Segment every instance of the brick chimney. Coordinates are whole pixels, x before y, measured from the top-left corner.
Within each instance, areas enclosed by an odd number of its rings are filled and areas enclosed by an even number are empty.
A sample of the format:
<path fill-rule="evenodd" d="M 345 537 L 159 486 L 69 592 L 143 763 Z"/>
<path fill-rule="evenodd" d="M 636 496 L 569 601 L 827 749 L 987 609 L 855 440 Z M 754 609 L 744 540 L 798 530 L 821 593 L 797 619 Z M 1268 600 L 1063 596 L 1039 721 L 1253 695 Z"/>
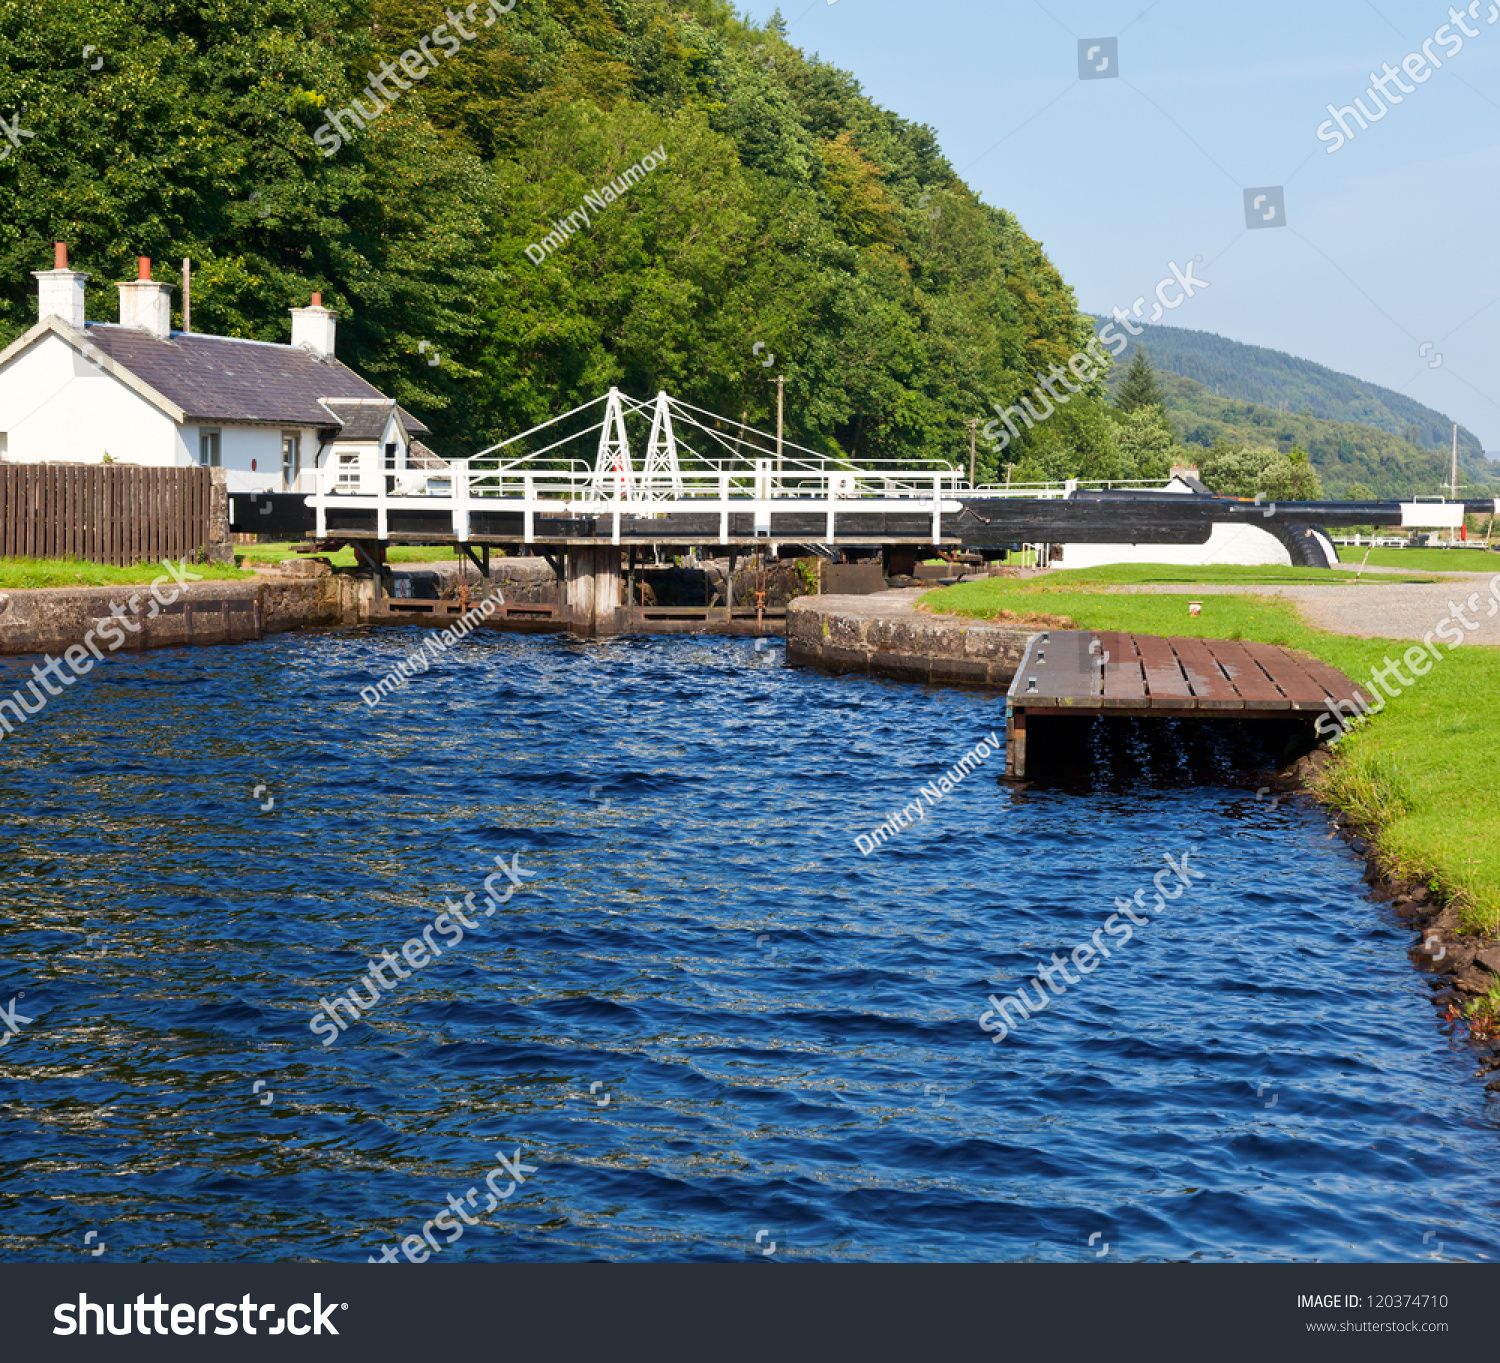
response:
<path fill-rule="evenodd" d="M 38 298 L 39 320 L 54 315 L 81 333 L 85 327 L 85 289 L 89 274 L 69 270 L 66 243 L 54 243 L 55 263 L 53 271 L 33 272 L 38 282 Z"/>
<path fill-rule="evenodd" d="M 171 339 L 171 300 L 172 284 L 152 282 L 150 258 L 140 257 L 138 264 L 138 276 L 137 280 L 121 282 L 117 286 L 120 293 L 120 325 L 145 331 L 163 341 Z"/>
<path fill-rule="evenodd" d="M 291 345 L 303 347 L 320 358 L 333 358 L 335 350 L 337 314 L 323 307 L 321 293 L 312 293 L 309 307 L 291 308 L 292 326 Z"/>

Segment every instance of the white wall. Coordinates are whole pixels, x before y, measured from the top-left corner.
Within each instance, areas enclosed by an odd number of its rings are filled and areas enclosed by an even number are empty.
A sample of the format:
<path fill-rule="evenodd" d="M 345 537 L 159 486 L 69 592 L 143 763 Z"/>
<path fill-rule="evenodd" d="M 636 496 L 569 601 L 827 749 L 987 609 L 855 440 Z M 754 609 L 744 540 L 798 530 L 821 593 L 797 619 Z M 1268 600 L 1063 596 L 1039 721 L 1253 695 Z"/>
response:
<path fill-rule="evenodd" d="M 1157 563 L 1199 566 L 1212 564 L 1291 565 L 1291 554 L 1278 538 L 1257 526 L 1237 523 L 1214 523 L 1208 541 L 1201 545 L 1145 544 L 1106 544 L 1072 543 L 1064 545 L 1060 560 L 1053 559 L 1061 568 L 1088 568 L 1117 563 Z"/>
<path fill-rule="evenodd" d="M 0 369 L 0 429 L 7 433 L 7 459 L 18 462 L 74 462 L 98 464 L 107 452 L 117 461 L 152 466 L 170 466 L 177 462 L 175 424 L 166 414 L 80 354 L 57 335 L 47 335 Z"/>
<path fill-rule="evenodd" d="M 198 462 L 200 436 L 204 431 L 217 430 L 220 434 L 220 466 L 225 469 L 228 490 L 232 492 L 279 492 L 287 490 L 283 484 L 281 447 L 283 434 L 295 432 L 301 436 L 303 475 L 305 480 L 318 447 L 319 436 L 314 428 L 304 428 L 208 424 L 182 427 L 178 434 L 178 462 L 194 464 Z"/>

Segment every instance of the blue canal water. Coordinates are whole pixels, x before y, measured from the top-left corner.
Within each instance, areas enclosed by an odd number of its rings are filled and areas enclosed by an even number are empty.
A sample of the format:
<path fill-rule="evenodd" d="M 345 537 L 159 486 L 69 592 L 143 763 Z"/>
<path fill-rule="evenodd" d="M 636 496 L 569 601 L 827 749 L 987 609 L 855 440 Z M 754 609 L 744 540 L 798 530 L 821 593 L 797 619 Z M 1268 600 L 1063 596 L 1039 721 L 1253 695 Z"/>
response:
<path fill-rule="evenodd" d="M 1134 1260 L 1484 1260 L 1500 1256 L 1500 1109 L 1405 957 L 1412 934 L 1362 893 L 1361 865 L 1316 812 L 1262 798 L 1228 749 L 1183 739 L 1114 742 L 1085 789 L 1009 792 L 998 755 L 870 857 L 853 842 L 1004 722 L 997 696 L 830 677 L 786 666 L 780 642 L 662 638 L 600 642 L 481 633 L 372 712 L 358 697 L 428 636 L 405 631 L 278 637 L 253 645 L 116 658 L 1 743 L 0 1000 L 26 1019 L 0 1052 L 0 1256 L 15 1259 L 183 1260 L 364 1259 L 405 1238 L 440 1260 L 1050 1260 Z M 1207 877 L 999 1046 L 978 1024 L 986 1005 L 1092 935 L 1135 889 L 1187 849 Z M 493 875 L 497 855 L 532 877 L 472 931 L 399 980 L 329 1046 L 309 1028 L 321 1000 L 359 985 L 368 970 Z M 27 663 L 0 662 L 0 695 L 19 683 Z M 493 1173 L 519 1149 L 522 1181 Z"/>

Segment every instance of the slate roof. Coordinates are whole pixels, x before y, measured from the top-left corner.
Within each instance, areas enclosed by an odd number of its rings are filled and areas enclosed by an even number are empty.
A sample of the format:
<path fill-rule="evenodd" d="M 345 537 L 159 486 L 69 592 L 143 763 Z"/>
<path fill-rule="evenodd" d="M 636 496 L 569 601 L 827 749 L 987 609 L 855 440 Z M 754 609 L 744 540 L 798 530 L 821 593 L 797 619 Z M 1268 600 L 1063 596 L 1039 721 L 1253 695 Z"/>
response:
<path fill-rule="evenodd" d="M 418 440 L 413 440 L 408 448 L 407 463 L 409 468 L 421 468 L 446 472 L 451 471 L 451 464 L 438 456 L 428 447 Z"/>
<path fill-rule="evenodd" d="M 336 359 L 321 359 L 302 347 L 174 331 L 167 342 L 134 327 L 88 322 L 87 337 L 98 349 L 185 412 L 187 422 L 259 423 L 339 429 L 320 399 L 368 399 L 390 403 L 381 392 Z M 428 428 L 403 410 L 402 420 L 410 434 L 429 433 Z"/>
<path fill-rule="evenodd" d="M 384 434 L 391 412 L 397 406 L 392 400 L 362 401 L 332 398 L 325 403 L 344 423 L 338 433 L 338 439 L 349 441 L 378 441 Z"/>

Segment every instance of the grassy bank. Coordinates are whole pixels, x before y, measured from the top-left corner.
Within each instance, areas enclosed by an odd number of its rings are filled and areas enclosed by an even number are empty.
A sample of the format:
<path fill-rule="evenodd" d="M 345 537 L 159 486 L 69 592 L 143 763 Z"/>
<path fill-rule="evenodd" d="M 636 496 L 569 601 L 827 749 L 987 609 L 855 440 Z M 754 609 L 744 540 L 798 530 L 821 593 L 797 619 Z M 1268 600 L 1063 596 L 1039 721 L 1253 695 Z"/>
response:
<path fill-rule="evenodd" d="M 252 562 L 273 563 L 307 557 L 296 552 L 297 544 L 290 542 L 236 545 L 235 552 L 237 562 Z M 389 563 L 417 563 L 450 561 L 458 555 L 452 547 L 391 546 L 386 557 Z M 335 566 L 356 566 L 356 558 L 352 548 L 346 547 L 334 553 L 315 555 L 327 559 Z"/>
<path fill-rule="evenodd" d="M 1500 572 L 1500 552 L 1492 552 L 1477 548 L 1436 549 L 1432 548 L 1373 548 L 1368 551 L 1369 565 L 1415 570 L 1455 573 L 1462 572 Z M 1366 550 L 1362 547 L 1339 546 L 1340 561 L 1348 567 L 1357 568 L 1365 559 Z"/>
<path fill-rule="evenodd" d="M 1494 649 L 1468 643 L 1450 652 L 1439 643 L 1442 659 L 1370 721 L 1337 744 L 1338 759 L 1328 770 L 1326 793 L 1333 802 L 1380 829 L 1378 844 L 1394 872 L 1426 882 L 1462 907 L 1467 923 L 1476 929 L 1500 931 L 1500 782 L 1495 775 L 1493 752 L 1500 743 L 1500 667 Z M 1415 646 L 1408 641 L 1353 638 L 1311 628 L 1292 604 L 1270 596 L 1206 595 L 1201 616 L 1190 617 L 1181 594 L 1129 593 L 1128 582 L 1152 582 L 1160 567 L 1133 566 L 1055 574 L 1032 580 L 994 579 L 926 593 L 920 602 L 937 611 L 988 618 L 1003 610 L 1069 616 L 1080 628 L 1113 629 L 1172 636 L 1252 639 L 1320 656 L 1358 682 Z M 1192 570 L 1222 582 L 1222 569 Z"/>
<path fill-rule="evenodd" d="M 17 590 L 40 588 L 149 584 L 166 573 L 163 564 L 156 562 L 120 568 L 74 559 L 34 559 L 0 558 L 0 589 Z M 220 564 L 193 564 L 188 569 L 203 580 L 234 580 L 254 576 L 250 572 Z"/>

